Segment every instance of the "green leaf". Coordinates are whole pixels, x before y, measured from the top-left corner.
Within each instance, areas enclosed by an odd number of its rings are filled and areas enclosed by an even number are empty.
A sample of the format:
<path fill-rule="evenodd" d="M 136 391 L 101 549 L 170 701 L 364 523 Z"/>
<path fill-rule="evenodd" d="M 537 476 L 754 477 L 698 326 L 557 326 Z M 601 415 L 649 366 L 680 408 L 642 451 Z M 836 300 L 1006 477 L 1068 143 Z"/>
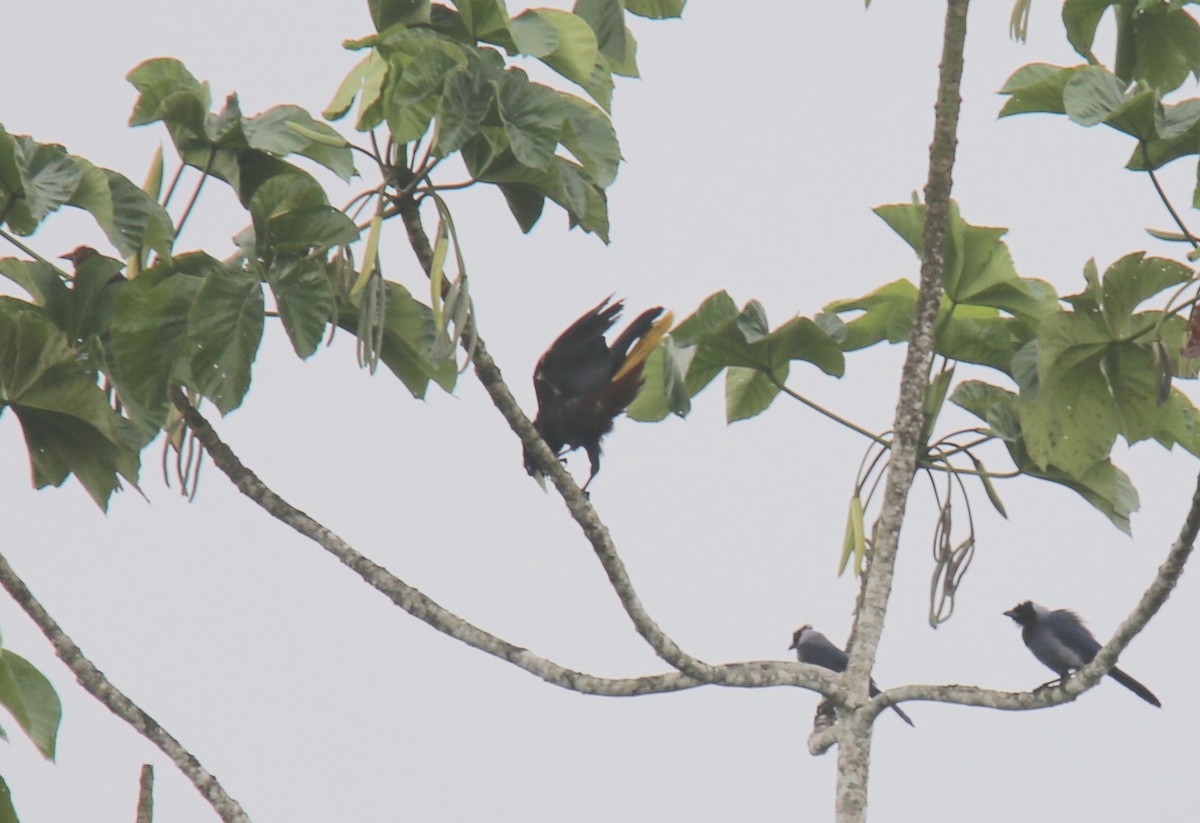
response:
<path fill-rule="evenodd" d="M 951 367 L 939 372 L 930 379 L 926 392 L 922 410 L 923 418 L 923 424 L 919 441 L 923 450 L 928 444 L 931 433 L 943 407 L 949 387 L 953 379 L 955 369 Z"/>
<path fill-rule="evenodd" d="M 391 60 L 391 81 L 383 99 L 383 108 L 394 140 L 398 142 L 412 142 L 425 134 L 436 111 L 447 79 L 457 70 L 467 68 L 468 62 L 461 49 L 453 43 L 429 37 L 419 38 L 414 36 L 401 42 Z"/>
<path fill-rule="evenodd" d="M 385 118 L 382 102 L 383 98 L 383 90 L 389 79 L 389 65 L 377 52 L 372 51 L 367 60 L 362 79 L 362 86 L 359 98 L 359 113 L 355 127 L 359 132 L 369 132 L 379 125 Z"/>
<path fill-rule="evenodd" d="M 1189 99 L 1172 106 L 1163 106 L 1155 138 L 1140 143 L 1135 147 L 1125 167 L 1136 172 L 1159 168 L 1180 157 L 1196 154 L 1200 151 L 1200 99 Z"/>
<path fill-rule="evenodd" d="M 687 369 L 686 389 L 689 394 L 696 394 L 723 369 L 728 368 L 726 391 L 729 422 L 758 414 L 770 404 L 788 377 L 791 360 L 806 360 L 827 373 L 840 376 L 844 367 L 843 357 L 837 344 L 814 322 L 806 318 L 795 318 L 770 333 L 762 306 L 756 301 L 750 301 L 738 315 L 713 325 L 698 335 L 693 314 L 672 336 L 676 344 L 682 346 L 689 342 L 697 347 Z M 727 295 L 720 293 L 709 309 L 719 311 Z"/>
<path fill-rule="evenodd" d="M 55 758 L 56 738 L 61 719 L 61 703 L 50 681 L 38 670 L 24 658 L 7 649 L 0 649 L 0 704 L 7 708 L 43 756 L 52 762 Z"/>
<path fill-rule="evenodd" d="M 14 156 L 24 201 L 33 224 L 40 223 L 46 216 L 68 202 L 78 186 L 83 174 L 81 169 L 61 146 L 40 144 L 27 137 L 17 136 L 14 143 Z"/>
<path fill-rule="evenodd" d="M 187 334 L 187 320 L 193 300 L 202 282 L 200 277 L 174 274 L 174 270 L 205 272 L 221 266 L 219 262 L 202 253 L 175 257 L 169 267 L 164 264 L 150 270 L 120 290 L 114 305 L 114 317 L 110 327 L 110 350 L 113 360 L 112 377 L 130 416 L 156 429 L 165 424 L 170 404 L 168 390 Z"/>
<path fill-rule="evenodd" d="M 469 139 L 477 134 L 496 97 L 496 86 L 480 72 L 460 69 L 451 73 L 446 80 L 444 90 L 436 105 L 437 129 L 436 149 L 439 155 L 444 157 L 456 151 Z"/>
<path fill-rule="evenodd" d="M 1152 349 L 1148 346 L 1127 343 L 1111 347 L 1107 353 L 1104 362 L 1104 369 L 1117 410 L 1121 435 L 1131 444 L 1157 436 L 1166 424 L 1167 412 L 1166 407 L 1158 402 L 1157 377 Z"/>
<path fill-rule="evenodd" d="M 726 383 L 726 414 L 727 422 L 732 423 L 758 415 L 768 407 L 780 390 L 762 370 L 739 367 L 731 367 L 727 370 Z M 786 380 L 787 374 L 786 362 L 776 375 L 781 383 Z"/>
<path fill-rule="evenodd" d="M 1170 450 L 1177 443 L 1193 455 L 1200 456 L 1200 412 L 1186 395 L 1177 388 L 1173 388 L 1167 400 L 1161 426 L 1154 436 L 1159 443 Z"/>
<path fill-rule="evenodd" d="M 565 118 L 564 106 L 558 94 L 548 87 L 529 82 L 524 72 L 517 70 L 509 70 L 498 85 L 498 111 L 515 158 L 523 165 L 537 169 L 545 169 L 552 161 Z"/>
<path fill-rule="evenodd" d="M 939 318 L 940 328 L 937 338 L 937 352 L 955 360 L 989 366 L 1007 374 L 1011 372 L 1012 359 L 1021 345 L 1025 342 L 1014 333 L 1016 326 L 1012 321 L 998 316 L 994 310 L 971 306 L 960 306 L 952 312 L 943 312 Z"/>
<path fill-rule="evenodd" d="M 643 384 L 638 394 L 626 410 L 627 416 L 640 422 L 657 422 L 666 418 L 671 412 L 665 388 L 664 361 L 663 344 L 659 346 L 647 357 L 643 370 Z"/>
<path fill-rule="evenodd" d="M 153 249 L 163 256 L 170 255 L 175 236 L 174 226 L 169 215 L 164 208 L 134 183 L 118 173 L 102 169 L 108 188 L 107 198 L 97 189 L 95 195 L 78 204 L 94 216 L 108 238 L 123 256 L 132 256 L 144 249 Z M 111 208 L 111 221 L 106 217 Z"/>
<path fill-rule="evenodd" d="M 911 322 L 918 290 L 912 283 L 906 280 L 898 280 L 883 286 L 860 298 L 837 301 L 826 306 L 822 312 L 838 315 L 849 312 L 863 312 L 844 324 L 844 339 L 839 342 L 842 351 L 853 351 L 873 345 L 883 340 L 898 342 L 906 339 Z"/>
<path fill-rule="evenodd" d="M 307 157 L 327 168 L 344 181 L 349 181 L 355 174 L 351 149 L 338 132 L 329 126 L 314 119 L 302 108 L 292 105 L 280 105 L 272 108 L 256 116 L 244 119 L 242 126 L 248 146 L 279 156 L 284 156 L 295 153 Z M 328 140 L 318 141 L 306 136 L 305 131 L 324 136 Z"/>
<path fill-rule="evenodd" d="M 267 277 L 278 307 L 281 321 L 297 355 L 302 358 L 312 356 L 321 340 L 327 323 L 335 317 L 335 296 L 332 284 L 323 264 L 319 261 L 308 257 L 277 259 L 267 271 Z"/>
<path fill-rule="evenodd" d="M 676 326 L 671 333 L 671 338 L 679 347 L 691 347 L 696 345 L 701 339 L 727 322 L 736 318 L 739 312 L 733 300 L 726 291 L 722 290 L 707 297 L 697 310 Z"/>
<path fill-rule="evenodd" d="M 499 37 L 504 38 L 508 35 L 510 21 L 504 0 L 456 0 L 455 5 L 468 32 L 477 39 L 492 41 Z"/>
<path fill-rule="evenodd" d="M 511 30 L 518 53 L 539 58 L 550 55 L 558 48 L 559 42 L 558 30 L 550 21 L 534 11 L 527 10 L 511 20 Z"/>
<path fill-rule="evenodd" d="M 55 268 L 44 261 L 28 261 L 15 258 L 0 258 L 0 272 L 30 294 L 35 304 L 47 307 L 53 315 L 61 303 L 68 299 L 68 288 Z"/>
<path fill-rule="evenodd" d="M 543 8 L 526 14 L 534 14 L 553 27 L 557 34 L 557 44 L 554 51 L 539 58 L 564 77 L 587 89 L 591 81 L 593 72 L 600 57 L 600 53 L 596 35 L 586 20 L 572 13 L 554 9 Z"/>
<path fill-rule="evenodd" d="M 498 184 L 508 200 L 510 207 L 525 231 L 529 230 L 540 215 L 543 197 L 549 197 L 568 211 L 571 227 L 578 226 L 608 242 L 607 201 L 603 190 L 590 178 L 582 167 L 561 157 L 552 156 L 550 165 L 544 170 L 529 167 L 517 161 L 512 152 L 506 150 L 496 156 L 488 156 L 477 137 L 464 146 L 463 157 L 469 171 L 478 180 Z"/>
<path fill-rule="evenodd" d="M 352 68 L 339 86 L 330 102 L 322 112 L 322 116 L 331 121 L 336 121 L 345 116 L 362 90 L 363 84 L 369 72 L 373 67 L 377 73 L 382 68 L 386 72 L 386 65 L 378 56 L 377 52 L 373 50 L 366 57 Z"/>
<path fill-rule="evenodd" d="M 771 362 L 778 365 L 791 361 L 800 360 L 810 362 L 828 375 L 839 377 L 844 375 L 844 358 L 841 348 L 817 323 L 807 318 L 797 317 L 771 332 L 765 341 L 769 349 Z"/>
<path fill-rule="evenodd" d="M 1068 40 L 1076 52 L 1091 62 L 1095 60 L 1091 49 L 1100 19 L 1109 6 L 1117 5 L 1123 0 L 1064 0 L 1062 16 L 1067 33 Z"/>
<path fill-rule="evenodd" d="M 1064 314 L 1047 318 L 1043 323 L 1039 338 L 1039 362 L 1040 388 L 1036 399 L 1022 396 L 1020 407 L 1021 425 L 1031 458 L 1043 469 L 1052 465 L 1078 478 L 1099 461 L 1107 459 L 1120 428 L 1120 420 L 1100 364 L 1109 339 L 1101 323 L 1090 316 Z"/>
<path fill-rule="evenodd" d="M 430 0 L 369 0 L 368 4 L 373 22 L 376 30 L 381 32 L 395 25 L 402 24 L 406 25 L 425 24 L 430 23 L 431 7 Z"/>
<path fill-rule="evenodd" d="M 576 0 L 573 13 L 586 21 L 593 31 L 600 51 L 605 57 L 619 64 L 625 62 L 627 55 L 626 29 L 624 21 L 624 0 Z"/>
<path fill-rule="evenodd" d="M 73 473 L 103 510 L 113 491 L 120 487 L 119 476 L 136 486 L 139 463 L 138 451 L 130 446 L 123 432 L 124 423 L 108 404 L 107 398 L 97 385 L 94 371 L 88 368 L 64 334 L 45 319 L 41 310 L 21 301 L 6 298 L 0 299 L 0 410 L 10 405 L 22 425 L 32 465 L 34 486 L 60 485 Z"/>
<path fill-rule="evenodd" d="M 1025 65 L 1012 74 L 998 93 L 1011 96 L 998 113 L 1001 117 L 1027 113 L 1041 113 L 1064 114 L 1063 92 L 1068 81 L 1082 67 L 1063 67 L 1039 63 Z"/>
<path fill-rule="evenodd" d="M 1133 68 L 1133 78 L 1162 93 L 1170 92 L 1180 87 L 1190 74 L 1200 69 L 1200 26 L 1186 10 L 1162 4 L 1157 4 L 1133 16 L 1135 62 Z"/>
<path fill-rule="evenodd" d="M 431 309 L 418 301 L 401 285 L 389 281 L 385 283 L 386 291 L 384 334 L 380 358 L 417 399 L 423 398 L 431 378 L 446 391 L 452 391 L 457 375 L 457 364 L 452 356 L 435 359 L 431 357 L 437 334 Z M 342 305 L 337 324 L 353 333 L 358 334 L 358 311 L 356 307 Z"/>
<path fill-rule="evenodd" d="M 274 254 L 290 254 L 305 253 L 313 249 L 321 250 L 354 242 L 359 239 L 359 230 L 352 220 L 339 210 L 327 205 L 320 205 L 294 209 L 269 219 L 266 226 L 267 243 Z M 263 249 L 263 237 L 258 244 Z"/>
<path fill-rule="evenodd" d="M 526 233 L 530 232 L 539 220 L 544 208 L 546 196 L 541 190 L 533 186 L 522 184 L 497 184 L 505 198 L 510 210 L 522 231 Z"/>
<path fill-rule="evenodd" d="M 12 798 L 11 791 L 3 777 L 0 775 L 0 823 L 19 823 L 18 817 L 12 803 Z"/>
<path fill-rule="evenodd" d="M 189 368 L 195 387 L 216 405 L 223 415 L 238 407 L 250 385 L 252 364 L 261 341 L 264 324 L 264 304 L 261 281 L 252 272 L 224 266 L 210 272 L 196 293 L 188 317 L 188 346 L 191 352 Z"/>
<path fill-rule="evenodd" d="M 1017 409 L 1018 397 L 1012 392 L 981 381 L 969 380 L 959 383 L 949 398 L 951 402 L 972 413 L 987 423 L 992 432 L 1002 439 L 1008 441 L 1015 441 L 1021 437 L 1020 423 Z"/>
<path fill-rule="evenodd" d="M 686 4 L 687 0 L 625 0 L 625 7 L 628 12 L 635 15 L 653 19 L 675 18 L 680 17 Z"/>
<path fill-rule="evenodd" d="M 1123 257 L 1107 269 L 1102 280 L 1102 311 L 1110 335 L 1115 339 L 1127 337 L 1146 324 L 1144 319 L 1139 320 L 1133 314 L 1136 308 L 1146 300 L 1173 286 L 1189 281 L 1192 277 L 1192 272 L 1188 267 L 1169 259 L 1153 257 L 1145 257 L 1142 251 Z"/>
<path fill-rule="evenodd" d="M 1158 94 L 1152 90 L 1126 92 L 1126 82 L 1099 66 L 1089 66 L 1080 69 L 1066 83 L 1063 93 L 1063 106 L 1071 120 L 1085 127 L 1103 123 L 1141 140 L 1152 140 L 1156 135 L 1156 117 L 1159 105 Z"/>
<path fill-rule="evenodd" d="M 1041 468 L 1025 453 L 1022 443 L 1008 443 L 1009 451 L 1019 470 L 1026 474 L 1060 484 L 1074 490 L 1095 508 L 1109 518 L 1112 523 L 1125 533 L 1131 533 L 1130 517 L 1140 506 L 1138 495 L 1128 476 L 1106 459 L 1095 464 L 1080 476 L 1064 472 L 1053 466 Z"/>
<path fill-rule="evenodd" d="M 197 101 L 201 111 L 206 111 L 211 105 L 211 97 L 207 83 L 200 83 L 184 66 L 181 61 L 171 58 L 155 58 L 140 63 L 125 78 L 139 90 L 139 97 L 129 121 L 130 126 L 146 125 L 162 119 L 164 111 L 177 104 L 179 96 L 189 96 Z"/>
<path fill-rule="evenodd" d="M 616 134 L 611 122 L 604 112 L 576 97 L 559 93 L 564 103 L 565 123 L 561 137 L 562 144 L 575 156 L 600 187 L 607 188 L 615 180 L 621 156 Z"/>

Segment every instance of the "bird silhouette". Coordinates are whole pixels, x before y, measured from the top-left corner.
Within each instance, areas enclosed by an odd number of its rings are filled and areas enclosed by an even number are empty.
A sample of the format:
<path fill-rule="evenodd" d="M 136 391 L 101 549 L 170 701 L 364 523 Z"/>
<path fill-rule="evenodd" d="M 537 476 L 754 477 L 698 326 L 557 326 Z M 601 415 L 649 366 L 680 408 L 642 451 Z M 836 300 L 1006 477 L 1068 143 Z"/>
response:
<path fill-rule="evenodd" d="M 806 625 L 794 631 L 792 643 L 788 648 L 796 651 L 799 661 L 822 667 L 839 673 L 844 672 L 848 664 L 848 655 L 810 625 Z M 890 708 L 900 716 L 910 727 L 916 727 L 908 715 L 896 705 L 892 704 Z M 869 694 L 872 699 L 881 692 L 872 678 L 869 683 Z"/>
<path fill-rule="evenodd" d="M 1067 609 L 1052 610 L 1028 600 L 1003 613 L 1022 627 L 1022 637 L 1025 644 L 1038 660 L 1055 672 L 1059 677 L 1057 683 L 1065 682 L 1070 673 L 1092 661 L 1101 646 L 1076 613 Z M 1159 699 L 1141 683 L 1114 665 L 1107 674 L 1151 705 L 1161 707 Z"/>
<path fill-rule="evenodd" d="M 533 424 L 552 451 L 559 456 L 582 446 L 588 454 L 591 471 L 583 487 L 585 491 L 600 469 L 601 439 L 612 430 L 615 418 L 623 412 L 636 396 L 643 382 L 643 371 L 646 360 L 670 327 L 674 315 L 658 306 L 644 311 L 608 345 L 604 336 L 621 315 L 623 300 L 609 304 L 610 296 L 571 324 L 539 359 L 533 377 L 538 403 L 538 412 Z M 544 471 L 527 447 L 522 455 L 527 473 L 544 483 Z"/>

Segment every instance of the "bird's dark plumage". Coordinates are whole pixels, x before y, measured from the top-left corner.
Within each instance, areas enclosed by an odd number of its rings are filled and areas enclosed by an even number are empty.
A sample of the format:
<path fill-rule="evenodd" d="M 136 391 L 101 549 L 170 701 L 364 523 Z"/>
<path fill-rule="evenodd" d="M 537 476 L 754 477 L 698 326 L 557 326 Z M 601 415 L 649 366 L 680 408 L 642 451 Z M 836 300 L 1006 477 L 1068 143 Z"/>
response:
<path fill-rule="evenodd" d="M 1025 601 L 1004 613 L 1022 627 L 1022 639 L 1037 659 L 1056 673 L 1062 682 L 1074 671 L 1090 662 L 1102 647 L 1075 612 L 1065 609 L 1051 610 L 1031 601 Z M 1161 707 L 1160 701 L 1148 688 L 1115 666 L 1107 673 L 1115 680 L 1152 705 Z"/>
<path fill-rule="evenodd" d="M 560 454 L 582 447 L 589 456 L 591 470 L 585 489 L 599 471 L 602 438 L 612 430 L 614 420 L 635 398 L 642 384 L 642 373 L 646 359 L 670 327 L 672 315 L 657 307 L 644 311 L 608 345 L 604 334 L 617 322 L 624 304 L 619 300 L 610 305 L 607 298 L 576 321 L 561 334 L 539 360 L 534 373 L 534 383 L 539 409 L 533 424 L 553 452 Z M 530 475 L 540 478 L 542 470 L 527 448 L 524 453 L 524 465 Z"/>
<path fill-rule="evenodd" d="M 839 673 L 844 672 L 848 664 L 848 655 L 810 625 L 805 625 L 794 632 L 792 643 L 788 648 L 796 651 L 799 661 L 822 667 Z M 916 727 L 908 715 L 896 705 L 890 705 L 891 709 L 897 713 L 909 726 Z M 869 695 L 873 698 L 881 692 L 872 678 L 869 684 Z"/>

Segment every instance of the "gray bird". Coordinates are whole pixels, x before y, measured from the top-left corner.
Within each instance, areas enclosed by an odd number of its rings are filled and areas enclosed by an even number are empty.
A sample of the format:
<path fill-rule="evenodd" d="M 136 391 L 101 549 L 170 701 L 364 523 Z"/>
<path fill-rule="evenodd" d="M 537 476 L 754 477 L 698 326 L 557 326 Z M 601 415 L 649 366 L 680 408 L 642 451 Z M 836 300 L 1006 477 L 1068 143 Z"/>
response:
<path fill-rule="evenodd" d="M 816 665 L 839 673 L 844 672 L 848 664 L 848 655 L 810 625 L 805 625 L 794 632 L 793 639 L 789 649 L 794 649 L 800 662 Z M 916 727 L 913 722 L 897 705 L 890 705 L 891 709 L 897 713 L 909 726 Z M 869 685 L 869 695 L 873 698 L 881 692 L 872 678 Z"/>
<path fill-rule="evenodd" d="M 1070 673 L 1092 661 L 1101 646 L 1075 612 L 1066 609 L 1052 610 L 1028 600 L 1003 613 L 1022 627 L 1022 637 L 1025 644 L 1039 661 L 1059 675 L 1058 684 L 1064 683 Z M 1107 674 L 1153 706 L 1161 707 L 1161 703 L 1155 695 L 1138 681 L 1114 666 Z"/>

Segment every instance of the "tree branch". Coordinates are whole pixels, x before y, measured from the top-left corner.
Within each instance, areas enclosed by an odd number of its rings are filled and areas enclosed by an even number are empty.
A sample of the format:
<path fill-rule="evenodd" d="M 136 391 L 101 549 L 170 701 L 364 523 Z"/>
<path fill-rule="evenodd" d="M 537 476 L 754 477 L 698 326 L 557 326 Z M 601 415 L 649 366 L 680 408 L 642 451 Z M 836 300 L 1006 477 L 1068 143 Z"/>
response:
<path fill-rule="evenodd" d="M 709 667 L 715 673 L 710 680 L 702 680 L 677 672 L 633 678 L 604 678 L 571 670 L 502 639 L 462 619 L 348 545 L 340 537 L 269 489 L 252 471 L 245 467 L 202 415 L 193 407 L 178 387 L 171 395 L 185 422 L 219 468 L 239 490 L 275 518 L 317 543 L 399 607 L 441 632 L 536 675 L 548 683 L 585 694 L 607 696 L 632 696 L 683 690 L 713 682 L 744 688 L 779 686 L 805 687 L 827 694 L 832 693 L 836 682 L 828 671 L 809 665 L 780 661 L 747 661 Z"/>
<path fill-rule="evenodd" d="M 910 685 L 885 691 L 865 705 L 859 712 L 872 719 L 890 704 L 911 701 L 931 701 L 1012 711 L 1036 710 L 1070 702 L 1097 685 L 1116 663 L 1118 656 L 1159 611 L 1175 588 L 1189 558 L 1200 530 L 1200 475 L 1190 505 L 1180 532 L 1154 578 L 1129 616 L 1089 664 L 1079 670 L 1063 684 L 1028 692 L 1014 693 L 960 685 Z M 839 731 L 826 725 L 815 729 L 808 741 L 812 754 L 822 754 L 839 741 Z"/>
<path fill-rule="evenodd" d="M 849 662 L 842 680 L 852 717 L 867 699 L 869 678 L 884 623 L 907 498 L 917 466 L 924 405 L 933 359 L 935 324 L 941 299 L 953 169 L 957 142 L 956 134 L 961 98 L 960 92 L 969 0 L 948 0 L 925 200 L 926 206 L 920 284 L 893 427 L 892 453 L 881 513 L 874 530 L 872 549 L 848 650 Z M 839 822 L 865 820 L 871 727 L 851 722 L 840 739 L 837 813 Z"/>
<path fill-rule="evenodd" d="M 250 819 L 235 800 L 227 794 L 215 777 L 202 767 L 198 759 L 134 702 L 112 684 L 90 661 L 37 600 L 4 557 L 0 555 L 0 584 L 38 627 L 52 644 L 56 654 L 72 672 L 82 687 L 117 716 L 124 720 L 166 754 L 192 783 L 225 823 L 250 823 Z"/>
<path fill-rule="evenodd" d="M 543 466 L 549 467 L 548 475 L 563 498 L 568 510 L 590 542 L 625 610 L 639 633 L 661 659 L 688 676 L 700 682 L 743 685 L 726 679 L 728 670 L 707 663 L 686 653 L 661 629 L 644 608 L 606 529 L 588 498 L 546 445 L 523 412 L 505 383 L 499 368 L 491 357 L 471 318 L 464 335 L 465 339 L 473 339 L 476 347 L 473 358 L 476 374 L 495 405 L 525 446 L 533 451 Z M 410 198 L 402 198 L 396 205 L 408 233 L 410 243 L 427 275 L 432 271 L 433 252 L 421 223 L 418 204 Z"/>

